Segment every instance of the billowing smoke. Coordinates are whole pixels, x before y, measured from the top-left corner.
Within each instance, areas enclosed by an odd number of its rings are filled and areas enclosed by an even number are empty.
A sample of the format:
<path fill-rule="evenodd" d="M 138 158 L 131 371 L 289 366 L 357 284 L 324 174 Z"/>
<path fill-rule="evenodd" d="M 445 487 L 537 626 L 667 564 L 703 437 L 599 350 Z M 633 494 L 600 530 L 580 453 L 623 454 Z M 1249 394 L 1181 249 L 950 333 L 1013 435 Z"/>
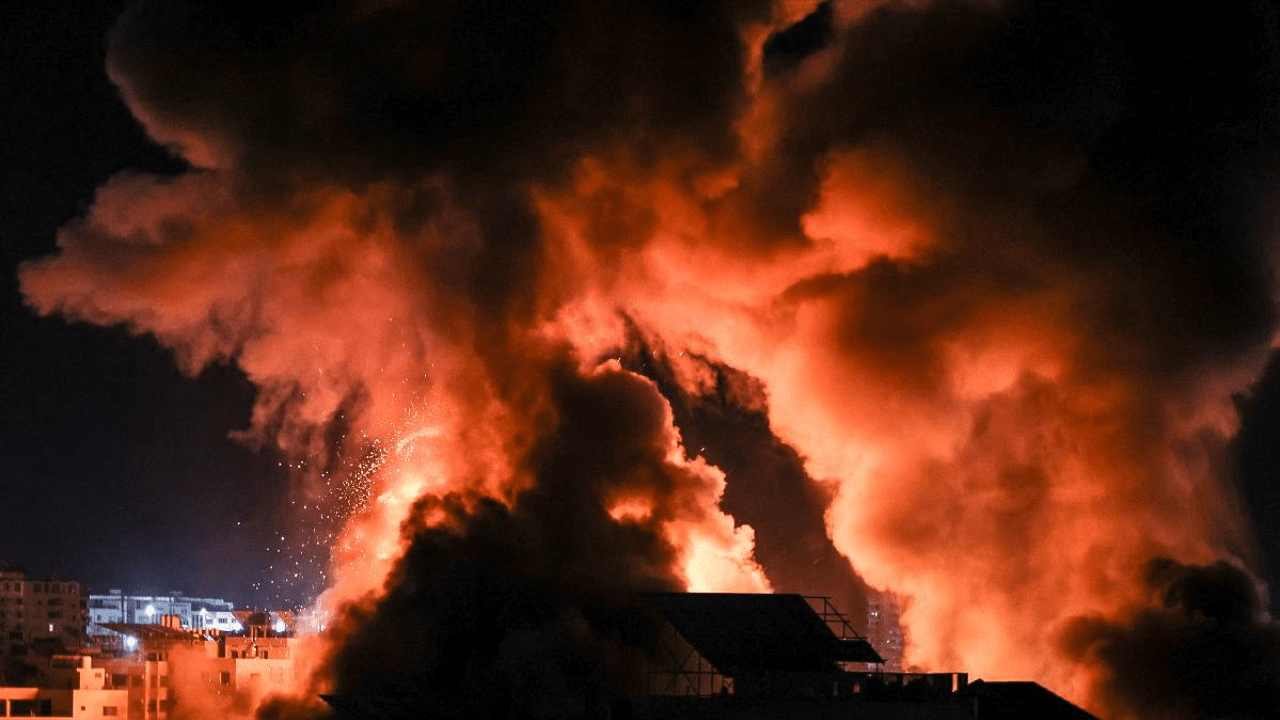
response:
<path fill-rule="evenodd" d="M 506 502 L 458 493 L 424 497 L 416 503 L 404 528 L 410 544 L 388 578 L 383 596 L 354 612 L 341 629 L 340 647 L 333 659 L 334 691 L 341 696 L 391 698 L 410 708 L 470 707 L 475 716 L 504 717 L 513 712 L 536 717 L 599 716 L 610 700 L 643 686 L 643 661 L 655 648 L 651 616 L 638 609 L 640 592 L 675 590 L 693 584 L 732 588 L 732 576 L 691 577 L 678 574 L 681 552 L 721 552 L 696 536 L 721 491 L 721 477 L 705 465 L 685 462 L 674 439 L 670 412 L 650 382 L 608 362 L 586 376 L 570 365 L 541 369 L 550 383 L 545 434 L 534 440 L 523 469 L 530 480 Z M 759 589 L 748 568 L 738 589 Z M 706 557 L 693 564 L 701 570 L 716 567 Z"/>
<path fill-rule="evenodd" d="M 175 178 L 119 174 L 59 237 L 60 254 L 25 266 L 21 286 L 34 309 L 155 335 L 190 370 L 233 361 L 260 388 L 249 437 L 276 444 L 318 474 L 354 467 L 341 486 L 360 500 L 335 547 L 328 607 L 346 607 L 323 680 L 342 690 L 365 689 L 380 654 L 441 693 L 482 682 L 555 688 L 535 714 L 574 714 L 598 697 L 595 659 L 632 653 L 624 595 L 649 588 L 758 589 L 828 555 L 823 542 L 791 554 L 783 546 L 812 536 L 815 511 L 773 515 L 753 557 L 753 531 L 724 512 L 763 515 L 745 495 L 768 484 L 714 468 L 768 446 L 794 495 L 822 509 L 827 538 L 867 583 L 905 597 L 910 664 L 1039 681 L 1095 707 L 1137 712 L 1131 690 L 1147 681 L 1180 693 L 1178 681 L 1122 676 L 1151 646 L 1151 625 L 1213 615 L 1182 589 L 1250 561 L 1252 539 L 1226 477 L 1224 450 L 1237 425 L 1231 398 L 1263 368 L 1275 328 L 1273 253 L 1262 230 L 1280 124 L 1280 16 L 1270 3 L 1162 6 L 1157 15 L 1111 2 L 676 2 L 416 3 L 390 1 L 277 4 L 138 2 L 113 30 L 108 69 L 136 117 L 192 168 Z M 468 632 L 468 603 L 495 611 L 501 630 L 475 645 L 466 672 L 439 661 Z M 1160 708 L 1207 713 L 1194 693 Z M 753 417 L 752 432 L 716 431 Z M 1141 569 L 1166 560 L 1148 586 Z"/>
<path fill-rule="evenodd" d="M 1187 566 L 1165 558 L 1157 558 L 1147 567 L 1146 576 L 1152 601 L 1119 621 L 1100 618 L 1079 618 L 1063 636 L 1067 647 L 1080 661 L 1103 668 L 1102 685 L 1109 717 L 1170 718 L 1271 718 L 1280 702 L 1280 629 L 1266 616 L 1256 582 L 1248 573 L 1221 561 L 1209 566 Z"/>

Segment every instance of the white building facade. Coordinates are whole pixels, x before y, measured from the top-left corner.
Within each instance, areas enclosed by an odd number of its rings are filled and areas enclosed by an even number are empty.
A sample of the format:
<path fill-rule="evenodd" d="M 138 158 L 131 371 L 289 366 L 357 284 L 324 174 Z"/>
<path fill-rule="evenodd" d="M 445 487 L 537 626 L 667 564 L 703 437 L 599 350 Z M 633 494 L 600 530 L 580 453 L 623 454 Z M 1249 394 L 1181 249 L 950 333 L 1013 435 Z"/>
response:
<path fill-rule="evenodd" d="M 106 623 L 163 624 L 165 616 L 176 616 L 182 628 L 189 630 L 217 630 L 230 633 L 242 631 L 244 627 L 236 616 L 234 606 L 231 602 L 221 599 L 188 597 L 176 592 L 163 596 L 139 595 L 126 595 L 116 589 L 105 595 L 89 595 L 87 606 L 89 635 L 100 636 L 112 633 L 101 625 Z"/>

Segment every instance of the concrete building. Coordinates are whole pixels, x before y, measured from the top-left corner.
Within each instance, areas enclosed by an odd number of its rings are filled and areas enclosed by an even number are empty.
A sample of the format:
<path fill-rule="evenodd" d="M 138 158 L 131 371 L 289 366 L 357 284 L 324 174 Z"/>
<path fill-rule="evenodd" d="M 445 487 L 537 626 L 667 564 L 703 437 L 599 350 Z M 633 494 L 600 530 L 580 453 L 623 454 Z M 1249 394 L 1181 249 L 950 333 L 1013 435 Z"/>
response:
<path fill-rule="evenodd" d="M 103 625 L 110 623 L 145 624 L 161 624 L 164 617 L 177 616 L 183 628 L 196 631 L 213 630 L 230 633 L 243 631 L 244 627 L 237 617 L 235 607 L 231 602 L 221 599 L 188 597 L 175 590 L 164 596 L 142 595 L 124 595 L 121 590 L 113 590 L 104 596 L 96 594 L 88 596 L 87 608 L 89 625 L 87 629 L 88 635 L 101 636 L 110 634 Z"/>
<path fill-rule="evenodd" d="M 47 579 L 28 578 L 24 572 L 0 561 L 0 680 L 9 683 L 26 682 L 41 658 L 46 659 L 56 654 L 78 653 L 83 642 L 87 615 L 85 586 L 81 583 L 53 577 Z"/>
<path fill-rule="evenodd" d="M 874 592 L 868 593 L 868 607 L 867 630 L 868 639 L 884 658 L 884 670 L 892 672 L 899 672 L 903 670 L 904 635 L 900 618 L 899 602 L 894 594 L 887 592 Z"/>
<path fill-rule="evenodd" d="M 250 627 L 250 634 L 238 636 L 183 630 L 177 626 L 177 617 L 170 616 L 167 624 L 142 623 L 112 624 L 107 629 L 127 639 L 126 650 L 115 657 L 103 658 L 99 662 L 108 675 L 110 686 L 126 693 L 127 720 L 167 720 L 184 701 L 206 708 L 212 705 L 231 705 L 238 699 L 263 696 L 272 689 L 291 685 L 296 679 L 292 649 L 293 639 L 289 633 L 259 632 L 256 627 Z"/>
<path fill-rule="evenodd" d="M 93 667 L 90 656 L 52 656 L 47 667 L 46 680 L 41 687 L 0 687 L 0 717 L 35 716 L 39 717 L 87 719 L 92 718 L 125 718 L 127 711 L 127 691 L 109 687 L 107 670 Z"/>

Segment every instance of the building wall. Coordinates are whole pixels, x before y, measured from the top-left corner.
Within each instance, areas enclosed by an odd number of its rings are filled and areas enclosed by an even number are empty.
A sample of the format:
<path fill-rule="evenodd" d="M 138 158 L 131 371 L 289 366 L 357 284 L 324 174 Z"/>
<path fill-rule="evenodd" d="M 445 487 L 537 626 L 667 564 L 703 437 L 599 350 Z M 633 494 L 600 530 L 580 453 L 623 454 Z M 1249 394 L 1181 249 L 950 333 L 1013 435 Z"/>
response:
<path fill-rule="evenodd" d="M 904 636 L 900 620 L 898 599 L 892 594 L 885 592 L 871 592 L 868 597 L 868 607 L 867 638 L 870 643 L 885 660 L 884 669 L 890 672 L 899 672 L 903 670 Z"/>
<path fill-rule="evenodd" d="M 93 668 L 89 656 L 57 656 L 51 658 L 47 682 L 43 687 L 0 687 L 0 716 L 32 716 L 84 719 L 116 718 L 127 720 L 128 693 L 122 689 L 111 689 L 106 686 L 106 671 L 102 668 Z"/>
<path fill-rule="evenodd" d="M 86 604 L 87 594 L 83 584 L 58 578 L 40 579 L 27 578 L 22 571 L 0 567 L 0 676 L 11 682 L 21 680 L 18 665 L 32 662 L 33 657 L 80 651 L 83 642 L 87 615 Z"/>
<path fill-rule="evenodd" d="M 78 718 L 117 718 L 121 720 L 127 720 L 127 693 L 123 690 L 47 690 L 41 689 L 41 696 L 51 699 L 51 709 L 54 716 Z"/>
<path fill-rule="evenodd" d="M 127 693 L 127 720 L 166 720 L 182 701 L 183 693 L 195 693 L 187 701 L 200 703 L 204 693 L 229 701 L 232 696 L 244 694 L 259 696 L 275 688 L 292 686 L 296 679 L 294 661 L 291 656 L 292 639 L 284 637 L 225 637 L 215 641 L 196 640 L 178 645 L 145 645 L 132 654 L 103 661 L 107 676 L 106 684 Z"/>
<path fill-rule="evenodd" d="M 134 656 L 106 660 L 104 665 L 111 675 L 111 682 L 114 689 L 127 693 L 127 720 L 166 720 L 171 706 L 169 664 L 167 660 L 146 659 L 146 654 L 140 653 Z"/>
<path fill-rule="evenodd" d="M 114 591 L 106 595 L 89 595 L 87 605 L 89 634 L 97 636 L 110 634 L 105 628 L 99 627 L 103 623 L 123 623 L 160 624 L 165 616 L 178 616 L 183 628 L 195 630 L 216 629 L 225 632 L 236 632 L 244 629 L 234 614 L 234 605 L 227 600 L 210 598 L 193 598 L 176 594 L 165 596 L 137 595 L 125 595 Z"/>

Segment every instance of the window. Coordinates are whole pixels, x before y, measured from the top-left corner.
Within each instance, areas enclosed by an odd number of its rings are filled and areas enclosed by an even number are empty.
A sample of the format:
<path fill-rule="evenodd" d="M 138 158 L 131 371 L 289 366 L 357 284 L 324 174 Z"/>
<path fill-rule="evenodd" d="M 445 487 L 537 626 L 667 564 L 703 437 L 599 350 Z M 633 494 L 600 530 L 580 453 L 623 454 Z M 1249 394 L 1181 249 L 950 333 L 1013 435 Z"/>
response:
<path fill-rule="evenodd" d="M 118 716 L 118 708 L 115 706 L 103 706 L 102 711 L 102 716 Z"/>
<path fill-rule="evenodd" d="M 220 673 L 220 683 L 223 685 L 231 685 L 231 676 L 230 672 L 224 672 L 226 671 Z"/>

